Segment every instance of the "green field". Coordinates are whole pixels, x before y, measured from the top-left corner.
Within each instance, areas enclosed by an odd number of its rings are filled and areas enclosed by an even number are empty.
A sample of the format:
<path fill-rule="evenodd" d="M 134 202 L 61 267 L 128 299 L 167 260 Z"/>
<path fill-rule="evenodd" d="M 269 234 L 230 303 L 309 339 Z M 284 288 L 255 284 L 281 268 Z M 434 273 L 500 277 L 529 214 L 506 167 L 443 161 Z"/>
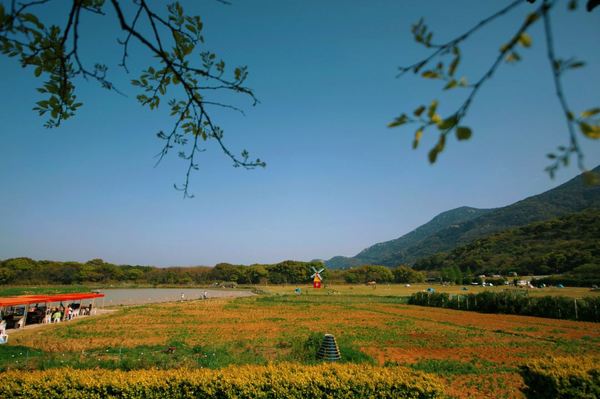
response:
<path fill-rule="evenodd" d="M 553 287 L 524 289 L 511 286 L 505 286 L 487 287 L 468 285 L 467 286 L 457 285 L 423 284 L 412 284 L 408 287 L 403 284 L 380 284 L 374 287 L 365 285 L 331 284 L 320 290 L 315 290 L 309 285 L 287 285 L 256 286 L 255 288 L 259 289 L 268 293 L 275 294 L 292 295 L 297 287 L 301 288 L 303 293 L 309 295 L 358 295 L 381 296 L 398 296 L 407 297 L 416 292 L 423 291 L 430 287 L 435 289 L 438 292 L 446 292 L 452 294 L 478 293 L 484 291 L 498 292 L 508 289 L 522 291 L 527 291 L 528 295 L 537 296 L 563 296 L 575 298 L 581 298 L 587 296 L 600 296 L 600 290 L 593 290 L 589 288 L 581 287 L 571 287 L 559 288 Z M 467 290 L 463 290 L 464 286 Z"/>

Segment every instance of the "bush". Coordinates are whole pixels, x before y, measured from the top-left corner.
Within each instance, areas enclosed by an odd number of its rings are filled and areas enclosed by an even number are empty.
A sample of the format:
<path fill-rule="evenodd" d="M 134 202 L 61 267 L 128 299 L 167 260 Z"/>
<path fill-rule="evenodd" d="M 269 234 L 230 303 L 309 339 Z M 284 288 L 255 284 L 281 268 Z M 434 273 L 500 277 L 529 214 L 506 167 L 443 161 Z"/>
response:
<path fill-rule="evenodd" d="M 484 312 L 535 316 L 551 318 L 600 322 L 600 297 L 589 297 L 577 299 L 559 296 L 529 297 L 524 291 L 508 290 L 501 292 L 484 291 L 477 294 L 459 295 L 450 295 L 446 293 L 432 293 L 422 292 L 414 293 L 409 299 L 408 304 Z"/>
<path fill-rule="evenodd" d="M 285 399 L 306 398 L 443 398 L 443 387 L 438 379 L 424 373 L 399 367 L 389 368 L 348 364 L 324 364 L 316 366 L 304 366 L 292 364 L 275 364 L 267 366 L 246 366 L 230 367 L 219 370 L 191 370 L 187 369 L 165 370 L 113 371 L 58 369 L 25 373 L 15 370 L 0 374 L 0 398 L 55 399 L 114 398 L 176 399 L 183 398 L 277 398 Z"/>
<path fill-rule="evenodd" d="M 599 359 L 576 357 L 562 357 L 533 361 L 519 369 L 526 386 L 524 390 L 525 395 L 529 398 L 596 398 L 600 397 L 600 370 L 597 365 Z"/>

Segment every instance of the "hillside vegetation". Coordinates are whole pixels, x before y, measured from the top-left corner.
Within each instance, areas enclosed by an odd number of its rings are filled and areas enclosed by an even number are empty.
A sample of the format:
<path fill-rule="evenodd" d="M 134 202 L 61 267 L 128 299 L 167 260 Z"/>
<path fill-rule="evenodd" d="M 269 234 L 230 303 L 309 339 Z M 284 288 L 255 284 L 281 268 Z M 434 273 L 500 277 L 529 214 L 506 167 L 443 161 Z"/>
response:
<path fill-rule="evenodd" d="M 463 272 L 469 271 L 475 274 L 507 274 L 512 271 L 522 275 L 541 275 L 585 272 L 590 279 L 597 278 L 600 282 L 600 209 L 589 209 L 582 212 L 542 222 L 533 223 L 526 226 L 511 229 L 477 240 L 446 253 L 441 253 L 419 260 L 414 266 L 417 270 L 436 270 L 457 267 Z"/>

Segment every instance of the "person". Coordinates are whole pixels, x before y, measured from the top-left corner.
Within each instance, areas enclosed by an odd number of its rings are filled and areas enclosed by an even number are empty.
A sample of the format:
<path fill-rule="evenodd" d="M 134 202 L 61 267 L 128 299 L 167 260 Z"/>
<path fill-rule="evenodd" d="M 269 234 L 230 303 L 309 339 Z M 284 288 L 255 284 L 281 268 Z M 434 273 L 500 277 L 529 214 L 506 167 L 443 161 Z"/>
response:
<path fill-rule="evenodd" d="M 203 293 L 203 298 L 204 300 L 208 299 L 208 294 L 205 290 Z"/>
<path fill-rule="evenodd" d="M 51 322 L 52 315 L 52 311 L 49 307 L 48 309 L 47 307 L 45 316 L 44 321 L 45 324 L 50 324 Z"/>
<path fill-rule="evenodd" d="M 181 296 L 181 301 L 183 302 L 185 299 L 185 295 L 182 291 Z"/>
<path fill-rule="evenodd" d="M 59 309 L 57 308 L 56 307 L 52 317 L 54 323 L 59 323 L 61 320 L 62 315 Z"/>
<path fill-rule="evenodd" d="M 0 320 L 0 335 L 2 335 L 6 333 L 6 320 L 2 320 L 4 319 Z"/>

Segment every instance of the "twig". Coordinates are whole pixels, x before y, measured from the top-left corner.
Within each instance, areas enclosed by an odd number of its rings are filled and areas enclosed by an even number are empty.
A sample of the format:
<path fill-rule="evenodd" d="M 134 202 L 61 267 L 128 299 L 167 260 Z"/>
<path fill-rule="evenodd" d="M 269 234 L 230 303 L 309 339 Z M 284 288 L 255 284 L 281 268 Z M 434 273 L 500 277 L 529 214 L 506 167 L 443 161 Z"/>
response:
<path fill-rule="evenodd" d="M 577 156 L 578 166 L 581 171 L 586 170 L 583 161 L 584 155 L 580 148 L 575 130 L 573 124 L 573 117 L 566 100 L 562 86 L 561 75 L 561 71 L 558 67 L 559 64 L 554 51 L 554 43 L 549 12 L 555 1 L 543 0 L 542 15 L 544 23 L 544 27 L 547 49 L 547 55 L 553 75 L 553 80 L 555 88 L 555 93 L 558 99 L 564 114 L 567 124 L 570 140 L 570 145 L 569 152 L 574 152 Z M 546 169 L 552 174 L 551 169 Z"/>

